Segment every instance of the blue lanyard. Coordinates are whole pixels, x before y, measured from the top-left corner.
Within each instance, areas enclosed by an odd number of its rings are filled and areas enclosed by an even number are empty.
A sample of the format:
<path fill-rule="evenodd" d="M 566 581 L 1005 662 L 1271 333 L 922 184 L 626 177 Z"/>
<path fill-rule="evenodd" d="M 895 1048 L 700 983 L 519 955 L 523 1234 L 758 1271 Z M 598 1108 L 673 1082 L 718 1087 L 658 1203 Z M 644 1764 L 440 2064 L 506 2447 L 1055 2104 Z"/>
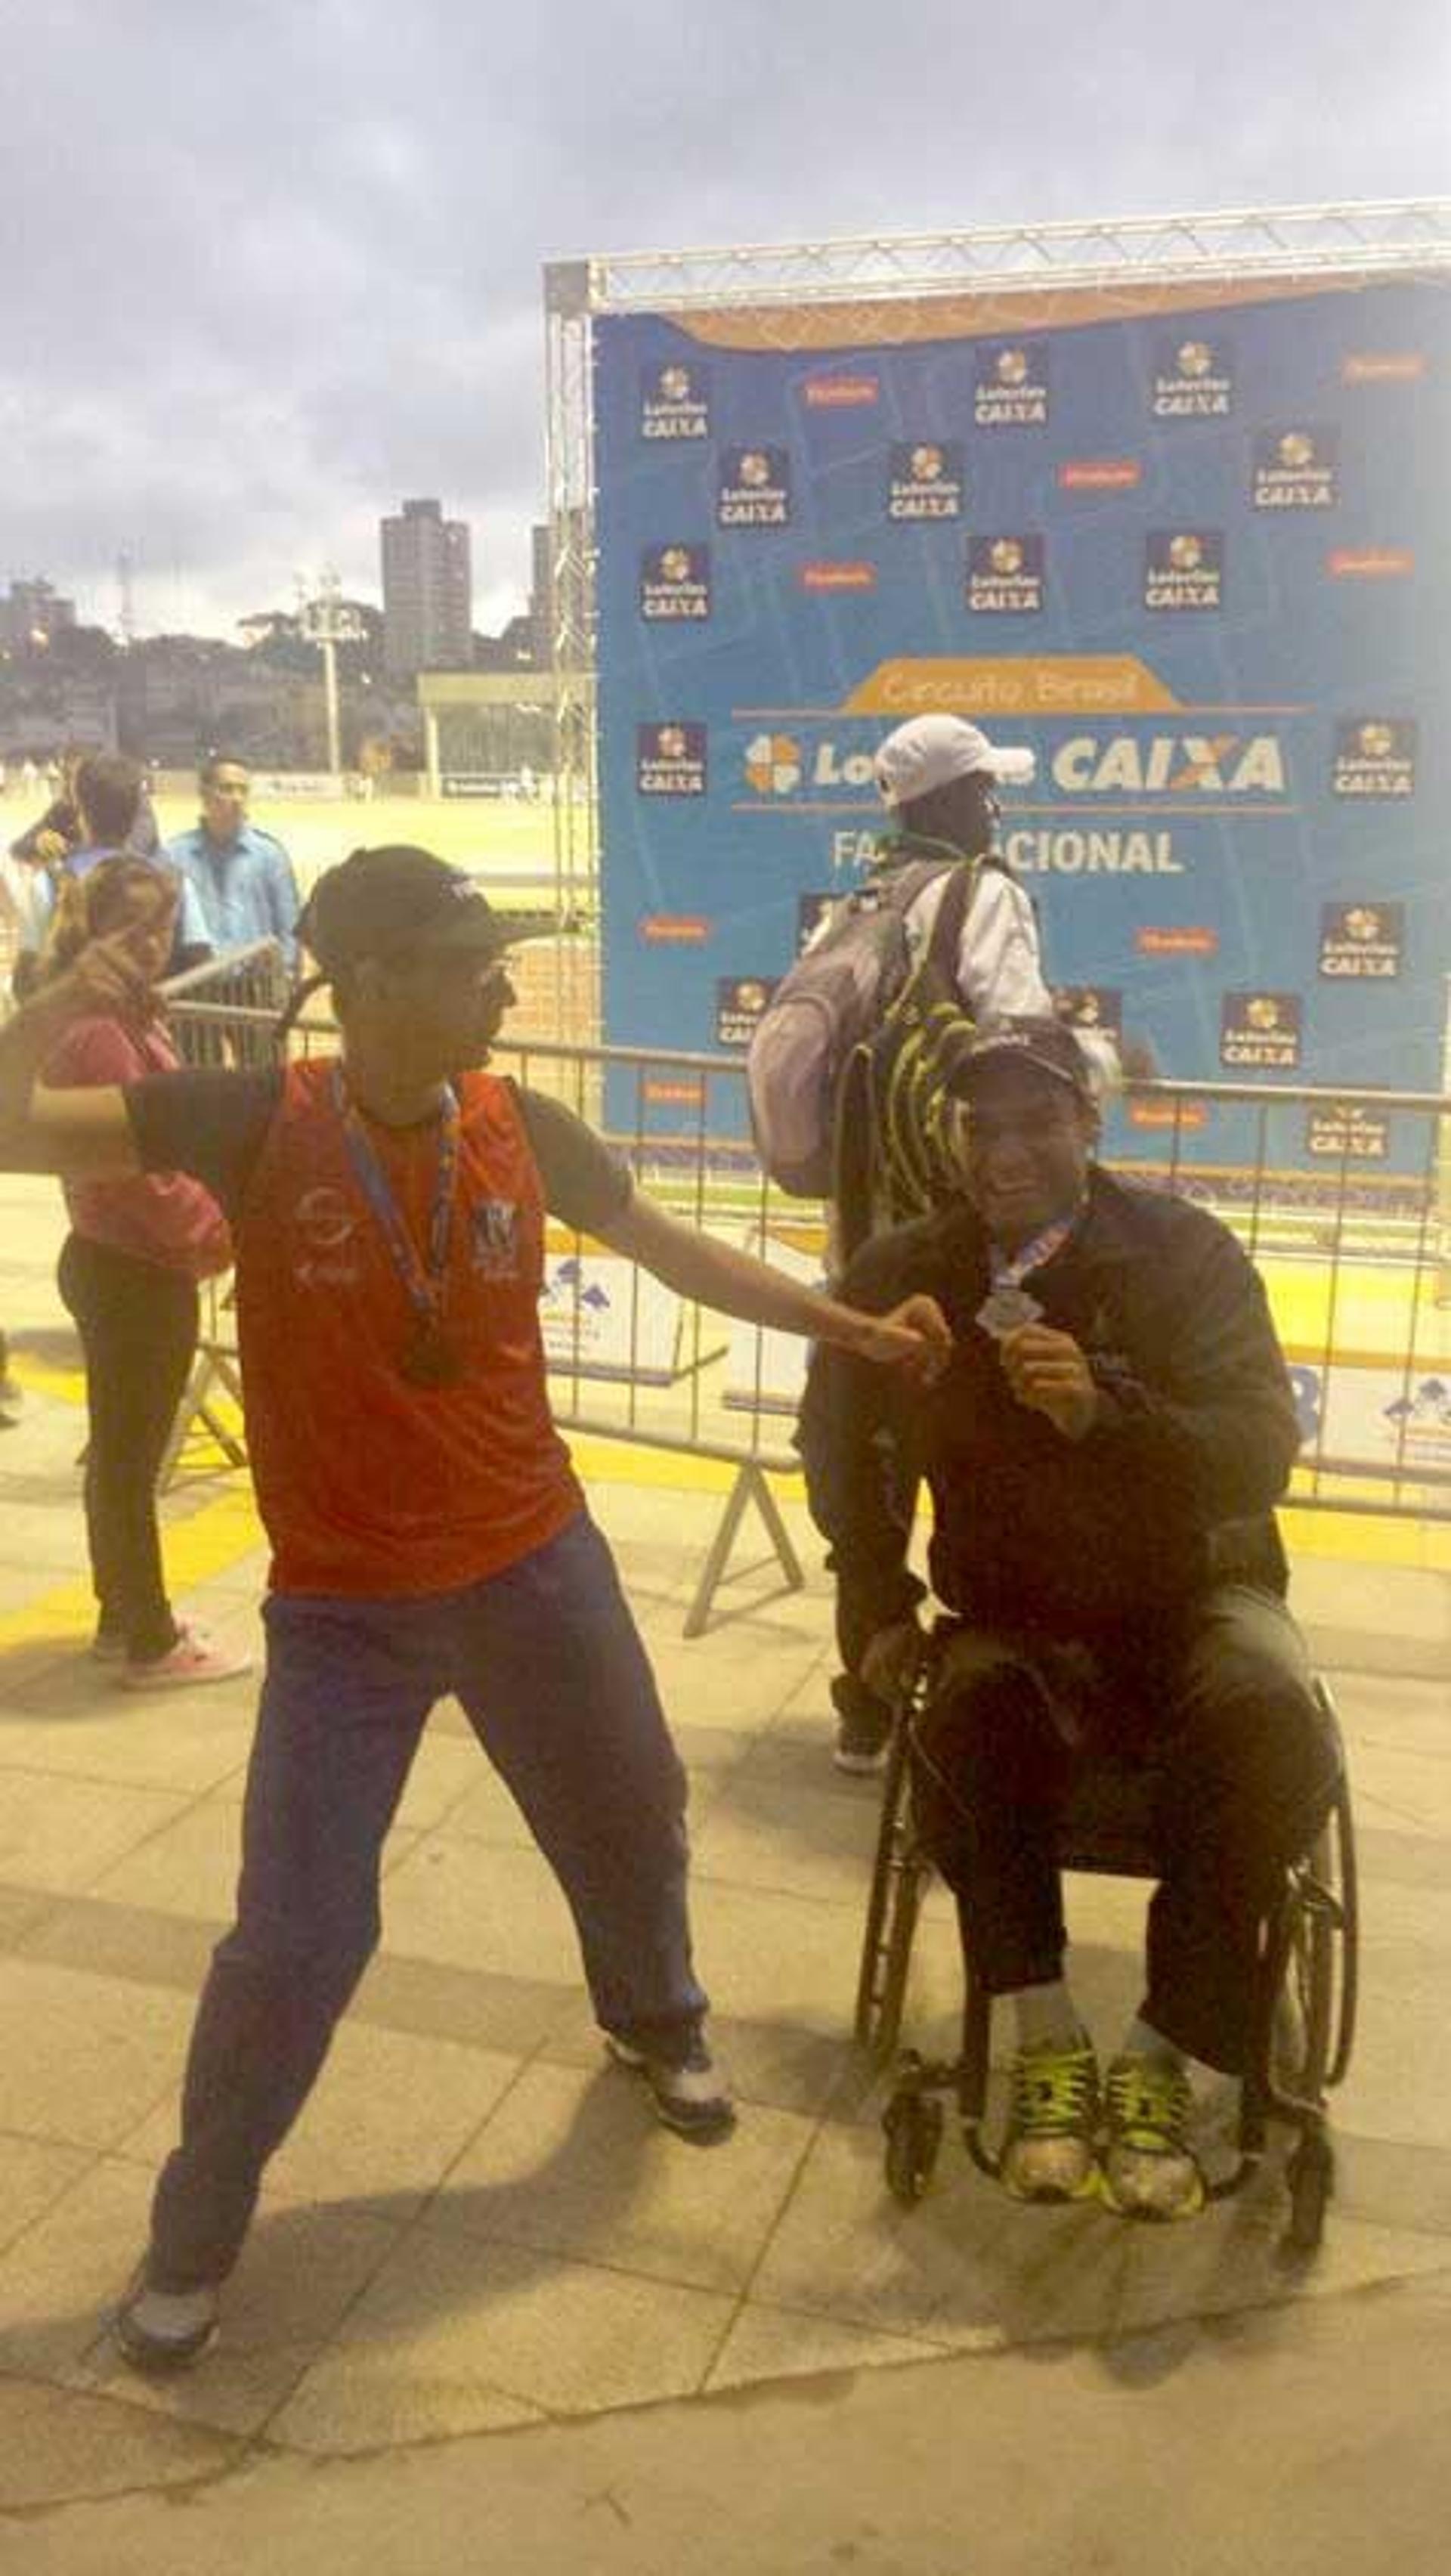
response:
<path fill-rule="evenodd" d="M 356 1176 L 379 1224 L 395 1268 L 423 1325 L 437 1327 L 444 1307 L 459 1151 L 460 1119 L 457 1098 L 451 1086 L 446 1086 L 428 1241 L 428 1263 L 425 1269 L 403 1220 L 390 1183 L 356 1109 L 347 1094 L 340 1066 L 333 1066 L 332 1095 Z"/>
<path fill-rule="evenodd" d="M 992 1287 L 1018 1286 L 1027 1275 L 1046 1264 L 1068 1239 L 1076 1228 L 1081 1210 L 1075 1210 L 1070 1216 L 1054 1221 L 1044 1228 L 1014 1255 L 1008 1256 L 995 1245 L 989 1244 L 989 1268 Z"/>

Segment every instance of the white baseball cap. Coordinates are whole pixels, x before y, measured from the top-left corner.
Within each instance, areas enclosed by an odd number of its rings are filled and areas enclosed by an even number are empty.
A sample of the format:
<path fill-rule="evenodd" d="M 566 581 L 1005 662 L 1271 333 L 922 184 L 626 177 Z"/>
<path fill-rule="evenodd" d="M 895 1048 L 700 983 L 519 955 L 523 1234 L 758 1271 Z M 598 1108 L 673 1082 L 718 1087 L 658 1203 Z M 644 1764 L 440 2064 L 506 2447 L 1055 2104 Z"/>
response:
<path fill-rule="evenodd" d="M 905 806 L 961 777 L 980 771 L 1007 783 L 1028 785 L 1035 775 L 1035 755 L 1030 748 L 995 746 L 976 725 L 955 715 L 938 713 L 915 716 L 897 727 L 877 749 L 874 764 L 876 780 L 884 802 L 890 807 Z"/>

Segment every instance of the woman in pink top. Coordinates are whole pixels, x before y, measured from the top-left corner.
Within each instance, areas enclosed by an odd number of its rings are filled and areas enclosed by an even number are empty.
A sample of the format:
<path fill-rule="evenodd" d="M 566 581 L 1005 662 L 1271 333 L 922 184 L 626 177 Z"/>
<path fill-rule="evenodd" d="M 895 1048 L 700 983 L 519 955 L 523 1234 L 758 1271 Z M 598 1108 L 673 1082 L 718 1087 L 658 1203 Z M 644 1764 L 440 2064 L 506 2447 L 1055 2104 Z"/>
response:
<path fill-rule="evenodd" d="M 247 1660 L 222 1651 L 196 1626 L 176 1622 L 165 1589 L 155 1496 L 160 1464 L 197 1347 L 199 1280 L 227 1268 L 232 1254 L 227 1224 L 216 1202 L 196 1180 L 176 1173 L 64 1184 L 72 1229 L 61 1251 L 57 1284 L 79 1331 L 85 1358 L 90 1429 L 85 1488 L 88 1539 L 99 1618 L 94 1651 L 103 1660 L 123 1663 L 122 1686 L 136 1689 L 221 1679 L 245 1669 Z M 120 932 L 150 984 L 163 972 L 170 954 L 177 900 L 175 880 L 147 863 L 116 857 L 64 885 L 42 963 L 42 979 L 63 971 L 90 939 Z M 47 1079 L 60 1084 L 107 1085 L 177 1068 L 176 1053 L 156 1014 L 86 1018 L 72 1023 L 46 1067 Z"/>

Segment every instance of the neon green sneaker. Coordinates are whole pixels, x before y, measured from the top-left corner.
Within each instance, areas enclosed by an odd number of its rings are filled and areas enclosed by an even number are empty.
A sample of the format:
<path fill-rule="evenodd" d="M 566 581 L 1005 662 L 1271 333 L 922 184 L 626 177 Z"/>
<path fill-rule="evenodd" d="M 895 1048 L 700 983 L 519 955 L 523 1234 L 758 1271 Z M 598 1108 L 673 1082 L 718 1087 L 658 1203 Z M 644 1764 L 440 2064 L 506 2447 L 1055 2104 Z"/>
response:
<path fill-rule="evenodd" d="M 1109 2067 L 1106 2088 L 1106 2139 L 1102 2162 L 1102 2190 L 1105 2203 L 1119 2215 L 1153 2221 L 1173 2221 L 1195 2217 L 1205 2208 L 1208 2194 L 1203 2171 L 1187 2140 L 1193 2096 L 1187 2075 L 1174 2063 L 1145 2056 L 1122 2056 Z"/>
<path fill-rule="evenodd" d="M 1037 2203 L 1064 2203 L 1091 2197 L 1099 2187 L 1096 2141 L 1100 2118 L 1098 2065 L 1091 2043 L 1081 2033 L 1077 2043 L 1066 2048 L 1050 2042 L 1018 2049 L 1011 2062 L 1011 2104 L 999 2175 L 1004 2188 L 1016 2199 Z"/>

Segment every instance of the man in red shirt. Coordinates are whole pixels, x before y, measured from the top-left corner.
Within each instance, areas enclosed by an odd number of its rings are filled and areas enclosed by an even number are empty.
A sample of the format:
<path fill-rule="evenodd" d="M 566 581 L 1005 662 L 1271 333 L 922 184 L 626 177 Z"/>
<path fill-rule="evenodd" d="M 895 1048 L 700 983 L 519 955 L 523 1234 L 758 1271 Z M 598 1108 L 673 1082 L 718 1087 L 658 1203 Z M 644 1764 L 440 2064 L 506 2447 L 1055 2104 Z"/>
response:
<path fill-rule="evenodd" d="M 707 1999 L 693 1972 L 686 1899 L 685 1785 L 639 1636 L 550 1414 L 538 1313 L 546 1213 L 589 1232 L 691 1300 L 926 1372 L 943 1354 L 947 1329 L 930 1299 L 883 1319 L 864 1316 L 679 1223 L 634 1188 L 628 1169 L 560 1104 L 479 1070 L 511 999 L 501 925 L 471 880 L 420 849 L 360 850 L 318 882 L 300 930 L 334 995 L 344 1053 L 261 1072 L 203 1070 L 77 1093 L 32 1085 L 67 1016 L 112 1006 L 136 976 L 121 939 L 99 942 L 0 1033 L 0 1163 L 72 1173 L 191 1171 L 225 1208 L 235 1234 L 238 1326 L 254 1482 L 273 1554 L 266 1618 L 267 1666 L 247 1790 L 237 1922 L 216 1950 L 191 2041 L 179 2141 L 156 2187 L 150 2248 L 117 2320 L 123 2350 L 140 2368 L 165 2369 L 193 2360 L 216 2331 L 219 2286 L 239 2256 L 266 2163 L 300 2110 L 379 1933 L 380 1850 L 433 1701 L 453 1692 L 524 1812 L 572 1907 L 595 2013 L 613 2055 L 642 2074 L 666 2123 L 700 2141 L 725 2135 L 734 2120 L 728 2087 L 703 2036 Z"/>

